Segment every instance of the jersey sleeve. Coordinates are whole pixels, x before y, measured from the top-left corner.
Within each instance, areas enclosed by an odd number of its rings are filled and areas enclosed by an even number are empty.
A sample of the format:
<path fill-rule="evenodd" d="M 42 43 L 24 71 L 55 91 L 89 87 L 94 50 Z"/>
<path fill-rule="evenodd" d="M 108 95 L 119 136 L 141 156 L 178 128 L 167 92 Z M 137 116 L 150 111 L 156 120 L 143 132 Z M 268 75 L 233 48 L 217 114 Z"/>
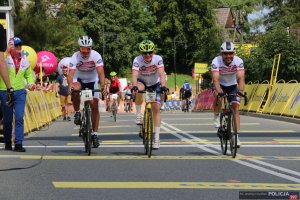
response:
<path fill-rule="evenodd" d="M 102 58 L 102 57 L 99 53 L 95 51 L 94 58 L 93 59 L 95 63 L 96 67 L 96 68 L 101 67 L 105 66 L 104 65 Z"/>
<path fill-rule="evenodd" d="M 236 56 L 235 59 L 236 57 L 236 61 L 237 71 L 241 71 L 244 70 L 244 63 L 242 59 Z"/>
<path fill-rule="evenodd" d="M 69 67 L 69 69 L 76 69 L 76 53 L 74 53 L 70 60 Z"/>
<path fill-rule="evenodd" d="M 136 57 L 133 62 L 132 69 L 132 70 L 139 71 L 139 67 L 140 69 L 139 64 L 139 63 Z"/>
<path fill-rule="evenodd" d="M 218 57 L 217 57 L 215 58 L 214 58 L 211 64 L 211 72 L 219 72 L 219 66 Z"/>
<path fill-rule="evenodd" d="M 162 57 L 157 55 L 157 64 L 156 62 L 157 68 L 164 68 L 164 65 Z"/>

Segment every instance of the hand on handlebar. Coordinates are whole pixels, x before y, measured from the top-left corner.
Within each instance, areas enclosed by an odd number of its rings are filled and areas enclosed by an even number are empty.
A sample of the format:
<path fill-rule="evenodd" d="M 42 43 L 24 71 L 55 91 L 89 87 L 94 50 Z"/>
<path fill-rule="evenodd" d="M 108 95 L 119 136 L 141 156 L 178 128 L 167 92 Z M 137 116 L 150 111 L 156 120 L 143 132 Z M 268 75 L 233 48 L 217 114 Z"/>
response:
<path fill-rule="evenodd" d="M 221 92 L 220 92 L 216 95 L 220 98 L 220 97 L 224 97 L 225 95 L 225 93 Z"/>

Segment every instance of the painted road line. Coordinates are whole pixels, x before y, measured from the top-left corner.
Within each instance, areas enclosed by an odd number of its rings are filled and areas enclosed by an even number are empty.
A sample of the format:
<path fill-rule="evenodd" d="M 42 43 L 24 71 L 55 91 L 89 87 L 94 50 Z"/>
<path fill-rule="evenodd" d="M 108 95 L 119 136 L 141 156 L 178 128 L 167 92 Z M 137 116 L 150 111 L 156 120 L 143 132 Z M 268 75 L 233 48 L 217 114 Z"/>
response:
<path fill-rule="evenodd" d="M 274 139 L 272 140 L 283 142 L 300 142 L 300 140 L 298 139 Z"/>
<path fill-rule="evenodd" d="M 177 126 L 211 126 L 214 124 L 210 123 L 205 123 L 189 124 L 184 124 L 172 123 L 168 125 Z M 241 123 L 241 125 L 252 126 L 261 125 L 260 123 Z"/>
<path fill-rule="evenodd" d="M 299 172 L 294 171 L 294 173 L 291 173 L 292 176 L 286 174 L 286 173 L 290 173 L 292 170 L 284 168 L 275 168 L 275 167 L 279 167 L 277 166 L 266 163 L 262 161 L 256 161 L 259 162 L 264 163 L 270 167 L 271 166 L 275 166 L 273 167 L 278 170 L 285 173 L 280 173 L 276 171 L 271 170 L 257 165 L 258 164 L 252 164 L 252 163 L 241 160 L 236 159 L 232 159 L 229 161 L 235 162 L 248 167 L 279 177 L 283 178 L 284 179 L 298 183 L 300 183 L 300 179 L 298 178 L 293 177 L 299 173 Z M 193 139 L 197 139 L 198 138 L 190 134 L 184 132 L 177 128 L 162 121 L 163 127 L 162 125 L 162 129 L 164 129 L 167 131 L 171 130 L 169 129 L 170 128 L 171 128 L 178 131 L 178 133 L 174 133 L 172 134 L 181 139 L 185 139 L 189 138 Z M 198 146 L 198 145 L 192 142 L 190 143 L 193 144 L 204 151 L 211 153 L 215 155 L 220 155 L 220 148 L 221 147 L 216 147 L 208 144 L 207 147 Z M 218 149 L 219 151 L 219 152 L 215 151 L 210 148 Z M 242 156 L 244 155 L 238 154 L 238 156 Z M 253 158 L 252 162 L 255 161 Z M 170 127 L 167 128 L 166 126 Z"/>
<path fill-rule="evenodd" d="M 49 156 L 45 155 L 42 159 L 49 160 L 141 160 L 146 159 L 146 160 L 150 159 L 146 156 L 139 156 L 141 155 L 134 156 L 130 155 L 126 156 L 127 155 L 117 156 L 56 156 Z M 151 160 L 231 160 L 231 157 L 227 156 L 151 156 Z M 237 156 L 236 159 L 239 160 L 273 160 L 280 161 L 293 160 L 297 161 L 300 160 L 299 156 L 295 157 L 291 156 Z M 33 160 L 36 159 L 40 159 L 41 155 L 21 155 L 17 158 L 24 159 L 29 159 Z"/>
<path fill-rule="evenodd" d="M 52 182 L 55 188 L 65 188 L 88 189 L 235 189 L 239 190 L 243 189 L 256 190 L 278 190 L 282 191 L 289 190 L 293 190 L 295 191 L 300 190 L 300 184 L 285 184 L 263 183 L 239 183 L 217 182 Z"/>

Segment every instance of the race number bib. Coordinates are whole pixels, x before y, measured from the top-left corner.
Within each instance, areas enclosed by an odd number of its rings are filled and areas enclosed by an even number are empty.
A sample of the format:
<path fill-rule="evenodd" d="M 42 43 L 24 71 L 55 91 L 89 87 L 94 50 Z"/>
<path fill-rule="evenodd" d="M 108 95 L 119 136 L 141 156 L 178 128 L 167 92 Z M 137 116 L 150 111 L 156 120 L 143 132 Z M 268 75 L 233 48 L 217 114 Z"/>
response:
<path fill-rule="evenodd" d="M 156 102 L 156 92 L 154 91 L 155 92 L 150 92 L 146 91 L 146 100 L 147 104 L 149 102 Z"/>
<path fill-rule="evenodd" d="M 92 90 L 82 90 L 81 93 L 81 95 L 80 99 L 81 97 L 81 102 L 92 100 L 93 100 L 93 97 Z"/>

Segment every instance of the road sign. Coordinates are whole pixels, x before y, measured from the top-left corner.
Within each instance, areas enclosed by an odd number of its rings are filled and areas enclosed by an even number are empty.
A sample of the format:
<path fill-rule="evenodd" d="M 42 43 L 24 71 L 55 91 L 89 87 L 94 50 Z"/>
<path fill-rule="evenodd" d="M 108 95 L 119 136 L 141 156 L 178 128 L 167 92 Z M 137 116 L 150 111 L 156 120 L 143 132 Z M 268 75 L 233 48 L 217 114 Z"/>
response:
<path fill-rule="evenodd" d="M 203 74 L 207 72 L 208 70 L 208 64 L 206 63 L 195 63 L 194 66 L 194 70 L 195 74 Z"/>

